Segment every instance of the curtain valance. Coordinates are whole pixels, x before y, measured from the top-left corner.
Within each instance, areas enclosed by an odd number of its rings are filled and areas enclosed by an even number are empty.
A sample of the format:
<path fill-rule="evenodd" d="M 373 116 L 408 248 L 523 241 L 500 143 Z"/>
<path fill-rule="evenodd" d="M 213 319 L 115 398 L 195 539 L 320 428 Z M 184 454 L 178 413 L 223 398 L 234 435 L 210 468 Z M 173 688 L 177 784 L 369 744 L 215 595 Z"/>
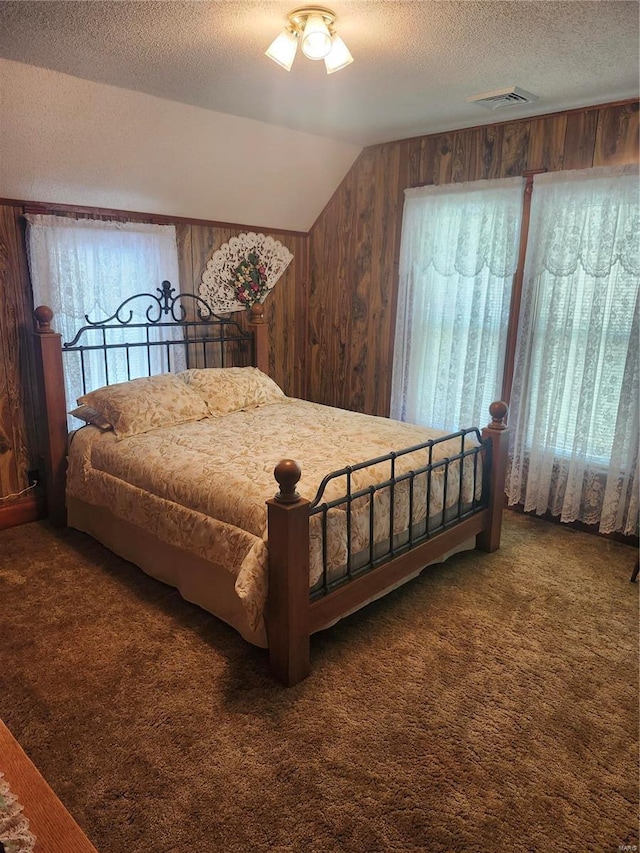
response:
<path fill-rule="evenodd" d="M 536 242 L 529 250 L 528 263 L 531 273 L 535 275 L 545 270 L 557 276 L 571 275 L 580 267 L 589 275 L 597 277 L 608 276 L 616 263 L 631 275 L 640 276 L 640 222 L 638 212 L 639 185 L 637 165 L 572 171 L 535 175 L 534 180 L 534 195 L 536 202 L 531 226 L 538 236 Z"/>
<path fill-rule="evenodd" d="M 519 235 L 524 178 L 504 179 L 406 189 L 403 222 L 403 240 L 401 265 L 413 266 L 414 274 L 423 275 L 431 266 L 439 275 L 450 276 L 476 277 L 485 269 L 493 275 L 502 277 L 515 274 L 518 254 L 513 251 Z"/>

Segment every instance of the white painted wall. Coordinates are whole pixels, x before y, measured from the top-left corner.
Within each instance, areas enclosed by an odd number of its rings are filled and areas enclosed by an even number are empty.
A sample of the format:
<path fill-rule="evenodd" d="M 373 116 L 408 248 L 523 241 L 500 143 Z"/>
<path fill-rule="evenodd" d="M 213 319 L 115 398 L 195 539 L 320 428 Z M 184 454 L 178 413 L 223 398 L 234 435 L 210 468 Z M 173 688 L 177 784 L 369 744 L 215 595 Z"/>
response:
<path fill-rule="evenodd" d="M 266 227 L 308 231 L 361 150 L 357 146 L 72 77 L 61 73 L 0 59 L 0 197 L 121 209 Z"/>

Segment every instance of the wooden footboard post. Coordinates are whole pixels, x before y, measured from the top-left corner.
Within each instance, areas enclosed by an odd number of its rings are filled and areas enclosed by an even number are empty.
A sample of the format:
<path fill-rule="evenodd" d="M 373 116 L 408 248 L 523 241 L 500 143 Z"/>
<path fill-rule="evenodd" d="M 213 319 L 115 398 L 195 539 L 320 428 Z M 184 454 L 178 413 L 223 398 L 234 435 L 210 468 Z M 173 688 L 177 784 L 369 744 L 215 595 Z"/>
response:
<path fill-rule="evenodd" d="M 490 492 L 489 505 L 489 526 L 477 536 L 477 547 L 483 551 L 492 552 L 499 548 L 501 535 L 502 517 L 505 501 L 505 484 L 508 453 L 509 431 L 505 423 L 508 407 L 505 402 L 499 401 L 491 404 L 489 410 L 493 421 L 482 431 L 483 440 L 490 439 L 492 447 L 491 462 L 490 470 L 485 472 L 489 483 Z"/>
<path fill-rule="evenodd" d="M 273 473 L 281 489 L 268 504 L 269 587 L 265 618 L 269 647 L 270 669 L 275 678 L 287 686 L 293 686 L 308 675 L 310 667 L 309 609 L 309 501 L 299 497 L 296 487 L 301 475 L 300 467 L 292 460 L 281 460 Z"/>
<path fill-rule="evenodd" d="M 34 338 L 36 357 L 37 380 L 40 400 L 40 438 L 43 469 L 43 473 L 46 490 L 46 502 L 49 519 L 56 526 L 66 525 L 65 486 L 67 443 L 67 417 L 62 360 L 61 335 L 54 332 L 50 327 L 54 312 L 47 306 L 40 306 L 35 309 L 36 331 Z"/>

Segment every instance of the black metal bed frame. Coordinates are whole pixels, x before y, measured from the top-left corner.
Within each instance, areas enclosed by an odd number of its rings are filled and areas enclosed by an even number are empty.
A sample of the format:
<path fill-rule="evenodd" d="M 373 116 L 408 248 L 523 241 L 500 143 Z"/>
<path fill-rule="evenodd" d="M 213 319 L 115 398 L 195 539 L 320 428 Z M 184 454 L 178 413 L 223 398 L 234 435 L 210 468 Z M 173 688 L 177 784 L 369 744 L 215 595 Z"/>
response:
<path fill-rule="evenodd" d="M 310 517 L 322 513 L 322 573 L 320 586 L 312 591 L 310 600 L 315 601 L 354 579 L 423 543 L 440 533 L 477 513 L 488 506 L 488 491 L 487 474 L 491 467 L 491 442 L 483 439 L 478 428 L 473 427 L 440 437 L 351 466 L 346 466 L 325 476 L 309 508 Z M 326 547 L 327 519 L 329 510 L 346 507 L 346 565 L 344 574 L 332 581 L 329 577 Z M 351 516 L 353 503 L 360 498 L 368 497 L 369 529 L 368 559 L 356 568 L 352 568 L 352 535 Z M 399 545 L 394 544 L 396 486 L 408 481 L 409 495 L 407 541 Z M 388 543 L 381 554 L 378 546 L 383 543 L 374 541 L 376 494 L 389 490 L 389 528 Z M 354 473 L 386 462 L 390 463 L 390 476 L 385 480 L 353 492 L 351 479 Z M 425 527 L 424 532 L 414 535 L 414 485 L 416 477 L 426 477 L 424 517 Z M 442 508 L 439 523 L 429 524 L 433 519 L 430 511 L 432 474 L 441 470 L 443 474 Z M 395 470 L 397 458 L 428 449 L 428 463 L 396 476 Z M 454 513 L 447 518 L 446 511 L 450 466 L 459 461 L 457 506 Z M 433 462 L 434 447 L 460 437 L 460 452 Z M 345 494 L 329 501 L 321 500 L 330 481 L 343 477 L 347 479 Z M 473 466 L 472 497 L 468 506 L 463 506 L 463 480 L 467 458 Z M 477 500 L 478 458 L 485 453 L 481 497 Z M 465 438 L 473 435 L 477 442 L 465 449 Z"/>
<path fill-rule="evenodd" d="M 102 352 L 105 382 L 108 386 L 110 372 L 109 353 L 124 350 L 127 380 L 131 379 L 130 351 L 145 348 L 147 355 L 147 375 L 152 375 L 152 353 L 155 349 L 165 353 L 161 372 L 171 372 L 172 360 L 175 346 L 182 349 L 187 367 L 226 367 L 232 349 L 234 362 L 255 363 L 255 340 L 251 332 L 242 330 L 237 321 L 216 314 L 208 303 L 197 294 L 177 292 L 168 281 L 163 281 L 156 294 L 150 293 L 137 294 L 124 300 L 110 317 L 94 322 L 85 314 L 86 325 L 80 327 L 72 340 L 61 345 L 63 353 L 79 353 L 83 392 L 87 392 L 87 372 L 85 354 L 89 352 Z M 114 334 L 124 329 L 144 329 L 144 339 L 139 341 L 113 341 Z M 183 335 L 174 339 L 153 340 L 151 334 L 154 329 L 182 329 Z M 147 322 L 133 322 L 134 314 L 132 303 L 144 299 L 150 300 L 143 312 Z M 192 309 L 190 317 L 187 305 Z M 83 340 L 94 342 L 78 343 Z"/>

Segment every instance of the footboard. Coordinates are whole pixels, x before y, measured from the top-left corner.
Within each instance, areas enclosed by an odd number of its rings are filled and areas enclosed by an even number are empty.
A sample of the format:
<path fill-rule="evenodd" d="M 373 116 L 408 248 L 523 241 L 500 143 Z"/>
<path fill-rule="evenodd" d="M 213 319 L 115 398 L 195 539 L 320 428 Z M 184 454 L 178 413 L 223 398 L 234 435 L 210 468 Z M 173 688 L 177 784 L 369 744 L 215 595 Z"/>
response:
<path fill-rule="evenodd" d="M 496 402 L 490 408 L 492 423 L 481 432 L 474 427 L 329 473 L 324 479 L 313 502 L 301 498 L 295 490 L 302 472 L 293 460 L 283 460 L 273 472 L 281 490 L 268 503 L 269 525 L 269 591 L 266 618 L 272 673 L 282 682 L 291 686 L 309 674 L 309 635 L 331 624 L 418 573 L 430 563 L 441 558 L 473 536 L 478 548 L 490 552 L 499 548 L 507 451 L 506 403 Z M 446 450 L 447 455 L 436 459 L 437 450 Z"/>

